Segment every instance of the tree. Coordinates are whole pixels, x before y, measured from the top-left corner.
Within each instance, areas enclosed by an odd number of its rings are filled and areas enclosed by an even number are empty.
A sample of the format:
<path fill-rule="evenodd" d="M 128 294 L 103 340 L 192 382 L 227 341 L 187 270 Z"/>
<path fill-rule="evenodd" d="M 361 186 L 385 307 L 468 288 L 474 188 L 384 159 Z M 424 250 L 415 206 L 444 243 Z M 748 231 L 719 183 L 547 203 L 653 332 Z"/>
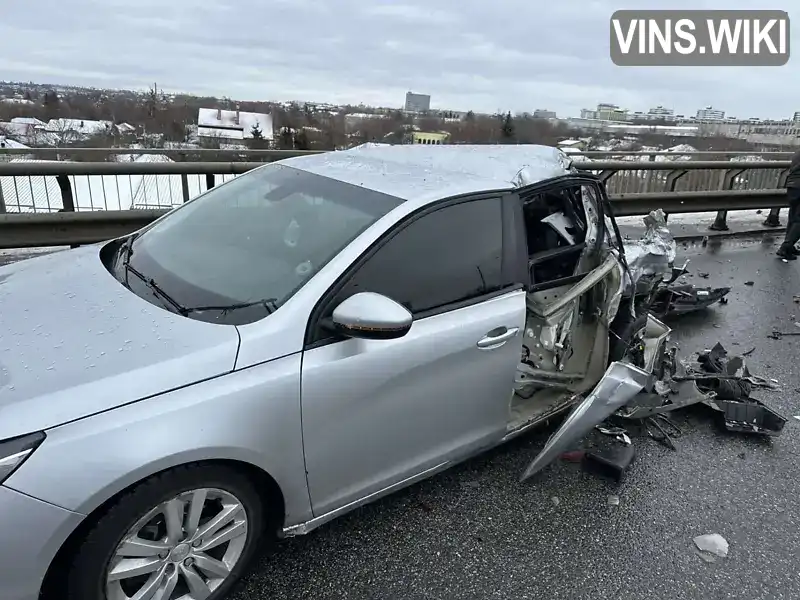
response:
<path fill-rule="evenodd" d="M 279 143 L 280 149 L 290 150 L 294 148 L 294 138 L 295 138 L 293 129 L 289 126 L 285 126 L 281 128 L 279 139 Z"/>
<path fill-rule="evenodd" d="M 269 144 L 264 135 L 258 123 L 255 123 L 251 128 L 250 133 L 251 137 L 248 141 L 248 147 L 252 149 L 260 149 L 267 148 Z"/>
<path fill-rule="evenodd" d="M 44 115 L 46 120 L 58 118 L 61 104 L 57 93 L 51 90 L 46 92 L 43 99 Z"/>
<path fill-rule="evenodd" d="M 295 149 L 300 150 L 310 150 L 310 143 L 306 129 L 302 129 L 295 135 L 294 144 Z"/>
<path fill-rule="evenodd" d="M 513 118 L 510 111 L 504 117 L 501 129 L 501 136 L 504 142 L 508 143 L 514 140 L 515 136 L 515 126 Z"/>

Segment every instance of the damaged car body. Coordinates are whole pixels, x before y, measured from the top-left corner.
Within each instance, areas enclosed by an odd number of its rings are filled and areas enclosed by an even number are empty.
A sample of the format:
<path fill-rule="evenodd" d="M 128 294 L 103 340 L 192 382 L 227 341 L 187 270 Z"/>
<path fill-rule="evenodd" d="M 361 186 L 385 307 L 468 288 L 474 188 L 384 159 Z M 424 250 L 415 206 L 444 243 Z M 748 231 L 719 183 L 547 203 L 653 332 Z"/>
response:
<path fill-rule="evenodd" d="M 26 531 L 25 539 L 0 540 L 0 596 L 6 600 L 38 600 L 45 578 L 80 600 L 131 600 L 158 590 L 162 598 L 222 598 L 241 574 L 260 538 L 302 535 L 356 508 L 423 479 L 572 410 L 521 477 L 531 478 L 599 422 L 660 386 L 655 375 L 673 354 L 665 348 L 670 329 L 654 316 L 636 314 L 636 289 L 649 270 L 632 269 L 605 190 L 598 178 L 576 172 L 564 152 L 544 146 L 392 146 L 369 144 L 345 151 L 297 157 L 265 165 L 211 189 L 133 234 L 101 244 L 47 255 L 0 268 L 0 339 L 16 342 L 0 345 L 0 530 Z M 71 318 L 43 309 L 53 297 L 63 298 Z"/>

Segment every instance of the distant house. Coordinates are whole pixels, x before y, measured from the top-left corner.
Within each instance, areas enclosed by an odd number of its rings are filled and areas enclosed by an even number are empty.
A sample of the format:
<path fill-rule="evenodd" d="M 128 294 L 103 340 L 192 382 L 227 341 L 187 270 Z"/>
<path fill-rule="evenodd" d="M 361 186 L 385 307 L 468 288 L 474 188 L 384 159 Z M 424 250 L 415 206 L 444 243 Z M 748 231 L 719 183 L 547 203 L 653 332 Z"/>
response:
<path fill-rule="evenodd" d="M 116 125 L 117 130 L 120 134 L 125 135 L 135 134 L 137 130 L 135 126 L 125 122 L 126 123 L 121 123 Z"/>
<path fill-rule="evenodd" d="M 12 139 L 26 145 L 39 146 L 56 145 L 58 141 L 58 137 L 45 131 L 45 124 L 37 119 L 25 117 L 19 117 L 11 120 L 11 122 L 0 122 L 0 135 L 4 136 L 8 139 Z"/>
<path fill-rule="evenodd" d="M 273 126 L 271 114 L 243 112 L 245 111 L 204 108 L 199 108 L 197 134 L 198 138 L 215 138 L 223 141 L 253 139 L 253 130 L 255 126 L 260 131 L 263 139 L 269 141 L 273 140 Z"/>
<path fill-rule="evenodd" d="M 59 143 L 65 143 L 77 141 L 82 141 L 98 135 L 109 135 L 114 133 L 116 128 L 111 121 L 101 120 L 91 120 L 58 118 L 60 119 L 51 119 L 44 127 L 44 131 L 59 138 Z"/>
<path fill-rule="evenodd" d="M 10 123 L 22 124 L 36 126 L 45 126 L 45 122 L 42 121 L 37 118 L 31 117 L 16 117 L 11 119 Z"/>

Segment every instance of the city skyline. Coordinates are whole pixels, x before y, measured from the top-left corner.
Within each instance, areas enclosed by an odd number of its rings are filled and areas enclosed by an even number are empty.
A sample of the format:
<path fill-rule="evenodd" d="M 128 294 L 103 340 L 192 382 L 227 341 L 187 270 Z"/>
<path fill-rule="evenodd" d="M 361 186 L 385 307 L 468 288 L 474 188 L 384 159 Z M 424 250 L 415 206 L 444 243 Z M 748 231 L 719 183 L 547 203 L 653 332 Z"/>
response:
<path fill-rule="evenodd" d="M 753 68 L 616 68 L 608 54 L 609 18 L 619 6 L 609 0 L 586 1 L 577 11 L 572 4 L 548 5 L 546 10 L 520 0 L 501 0 L 491 5 L 440 0 L 434 8 L 420 0 L 404 0 L 400 3 L 337 0 L 321 3 L 310 0 L 275 0 L 268 15 L 255 0 L 206 0 L 199 4 L 183 0 L 165 4 L 156 0 L 39 0 L 35 3 L 10 3 L 0 26 L 0 71 L 9 79 L 65 81 L 101 87 L 143 88 L 156 80 L 167 90 L 243 99 L 311 99 L 323 102 L 397 106 L 408 89 L 432 95 L 432 107 L 482 112 L 531 111 L 540 106 L 564 114 L 577 114 L 593 99 L 607 99 L 625 107 L 671 106 L 679 114 L 690 114 L 702 105 L 724 106 L 728 114 L 776 119 L 795 113 L 796 66 Z M 732 2 L 676 0 L 670 8 L 751 8 L 741 0 Z M 782 0 L 783 8 L 799 13 L 793 2 Z M 659 7 L 652 0 L 638 8 Z M 248 16 L 248 27 L 241 27 L 243 14 Z"/>

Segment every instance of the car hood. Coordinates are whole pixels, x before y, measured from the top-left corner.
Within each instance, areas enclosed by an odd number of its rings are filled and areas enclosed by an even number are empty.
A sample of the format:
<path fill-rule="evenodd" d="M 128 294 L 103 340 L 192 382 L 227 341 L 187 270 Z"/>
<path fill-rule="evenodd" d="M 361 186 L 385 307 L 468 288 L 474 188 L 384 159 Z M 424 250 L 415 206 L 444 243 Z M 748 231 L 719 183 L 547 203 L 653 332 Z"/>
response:
<path fill-rule="evenodd" d="M 100 246 L 94 245 L 24 260 L 0 268 L 0 439 L 47 428 L 232 371 L 240 342 L 236 327 L 201 322 L 182 317 L 152 304 L 129 291 L 108 272 L 99 257 Z"/>

